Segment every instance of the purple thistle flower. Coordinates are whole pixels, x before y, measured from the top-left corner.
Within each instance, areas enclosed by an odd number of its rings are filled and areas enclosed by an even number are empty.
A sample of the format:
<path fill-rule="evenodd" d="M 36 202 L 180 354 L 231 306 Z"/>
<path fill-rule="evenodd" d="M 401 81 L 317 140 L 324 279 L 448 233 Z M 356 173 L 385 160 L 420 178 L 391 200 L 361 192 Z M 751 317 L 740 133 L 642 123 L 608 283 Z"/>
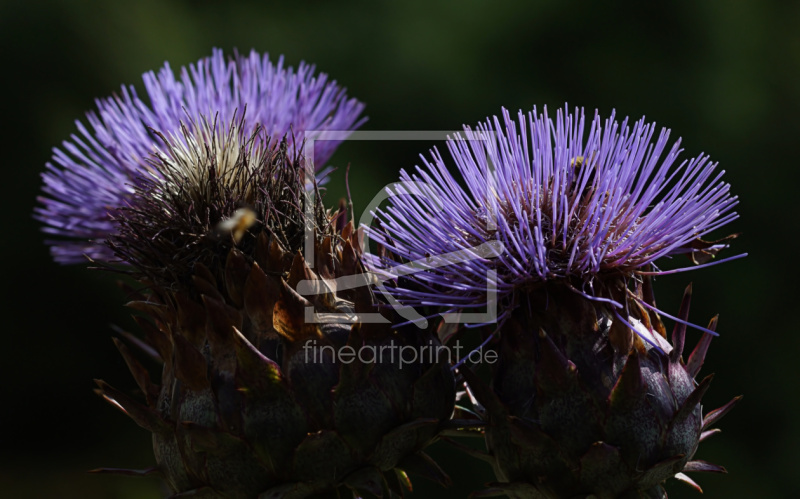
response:
<path fill-rule="evenodd" d="M 273 138 L 286 137 L 289 147 L 298 147 L 313 136 L 306 131 L 351 130 L 361 125 L 366 118 L 359 118 L 365 105 L 347 96 L 345 90 L 322 73 L 315 75 L 315 66 L 301 63 L 298 68 L 284 67 L 283 56 L 274 65 L 267 56 L 253 51 L 247 57 L 238 55 L 226 61 L 221 50 L 214 50 L 213 55 L 181 69 L 178 77 L 166 62 L 159 73 L 148 72 L 142 76 L 150 104 L 140 99 L 133 87 L 122 87 L 121 94 L 95 101 L 98 109 L 87 114 L 90 129 L 77 120 L 78 133 L 54 150 L 52 159 L 43 175 L 45 195 L 38 198 L 43 205 L 35 209 L 35 217 L 47 225 L 43 229 L 46 233 L 70 239 L 49 241 L 54 259 L 61 263 L 85 262 L 85 255 L 95 260 L 110 261 L 113 255 L 103 242 L 117 231 L 109 213 L 126 204 L 142 174 L 150 171 L 145 162 L 161 142 L 152 129 L 167 135 L 179 132 L 181 122 L 199 121 L 202 116 L 214 117 L 222 123 L 230 123 L 235 115 L 246 113 L 250 127 L 260 126 Z M 313 161 L 317 167 L 324 165 L 339 144 L 339 140 L 320 140 L 315 146 Z"/>
<path fill-rule="evenodd" d="M 546 114 L 519 112 L 516 122 L 504 108 L 502 119 L 494 118 L 448 140 L 448 148 L 462 178 L 454 178 L 436 148 L 413 175 L 402 170 L 400 183 L 389 189 L 391 204 L 375 213 L 381 225 L 368 231 L 371 238 L 387 249 L 393 256 L 366 255 L 367 265 L 388 280 L 406 276 L 387 291 L 407 307 L 432 306 L 454 311 L 487 307 L 487 288 L 496 289 L 500 323 L 518 304 L 519 291 L 558 279 L 582 296 L 623 308 L 612 292 L 604 289 L 604 275 L 627 280 L 639 274 L 676 272 L 652 270 L 658 258 L 687 253 L 702 265 L 724 247 L 729 238 L 709 243 L 698 239 L 738 217 L 732 209 L 738 202 L 708 156 L 701 155 L 674 166 L 681 152 L 680 139 L 669 145 L 669 130 L 639 120 L 630 128 L 627 118 L 618 124 L 613 113 L 604 123 L 596 114 L 586 135 L 583 110 L 572 113 L 565 107 L 553 120 Z M 411 263 L 398 264 L 397 258 Z"/>

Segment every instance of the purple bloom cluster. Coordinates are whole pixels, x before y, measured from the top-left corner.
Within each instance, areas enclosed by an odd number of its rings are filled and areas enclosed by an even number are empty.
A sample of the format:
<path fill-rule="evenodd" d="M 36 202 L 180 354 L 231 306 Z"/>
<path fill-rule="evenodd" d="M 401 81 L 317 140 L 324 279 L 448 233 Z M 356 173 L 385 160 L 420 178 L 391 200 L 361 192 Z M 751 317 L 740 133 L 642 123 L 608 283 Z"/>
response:
<path fill-rule="evenodd" d="M 162 142 L 152 130 L 168 135 L 178 134 L 181 122 L 209 120 L 230 123 L 235 115 L 246 113 L 250 127 L 260 126 L 276 141 L 286 136 L 290 148 L 312 137 L 309 132 L 353 130 L 365 121 L 360 116 L 365 105 L 347 97 L 345 90 L 322 73 L 315 74 L 315 66 L 301 63 L 297 69 L 285 67 L 282 56 L 275 64 L 256 52 L 226 60 L 221 50 L 215 50 L 211 57 L 205 58 L 175 74 L 167 62 L 157 75 L 151 71 L 142 76 L 150 104 L 140 99 L 133 87 L 122 87 L 121 94 L 96 101 L 97 111 L 88 113 L 87 117 L 91 130 L 78 120 L 78 132 L 56 149 L 43 177 L 45 196 L 38 198 L 42 205 L 36 209 L 35 217 L 45 223 L 44 232 L 70 239 L 50 241 L 54 260 L 63 263 L 85 262 L 85 255 L 97 260 L 110 260 L 114 256 L 102 242 L 117 230 L 110 215 L 115 209 L 125 205 L 141 175 L 148 171 L 146 160 Z M 341 141 L 322 140 L 315 144 L 313 162 L 318 167 L 324 165 Z"/>
<path fill-rule="evenodd" d="M 401 182 L 390 188 L 391 204 L 375 213 L 380 225 L 369 230 L 369 237 L 387 248 L 393 257 L 365 256 L 370 269 L 390 279 L 405 275 L 397 287 L 387 290 L 405 306 L 438 306 L 453 311 L 487 306 L 487 289 L 496 289 L 496 299 L 502 304 L 500 320 L 516 306 L 516 292 L 549 280 L 562 280 L 589 299 L 614 302 L 599 289 L 605 276 L 621 276 L 624 280 L 646 270 L 659 258 L 704 250 L 707 256 L 722 247 L 698 239 L 738 217 L 732 209 L 738 202 L 729 192 L 729 185 L 721 181 L 722 173 L 704 154 L 674 166 L 681 152 L 679 140 L 669 146 L 669 131 L 640 120 L 630 127 L 627 118 L 618 124 L 613 114 L 603 122 L 597 114 L 589 123 L 587 135 L 583 111 L 559 110 L 555 120 L 534 110 L 527 114 L 520 111 L 516 121 L 506 112 L 448 140 L 448 148 L 461 177 L 453 177 L 437 149 L 413 174 L 401 172 Z"/>

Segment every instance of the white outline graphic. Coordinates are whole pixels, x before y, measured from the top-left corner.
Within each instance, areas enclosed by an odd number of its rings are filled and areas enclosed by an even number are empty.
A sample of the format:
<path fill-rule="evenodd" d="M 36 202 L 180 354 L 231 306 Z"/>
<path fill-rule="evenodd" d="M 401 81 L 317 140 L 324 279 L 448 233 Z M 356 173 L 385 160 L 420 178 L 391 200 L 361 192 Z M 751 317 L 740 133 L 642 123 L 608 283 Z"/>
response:
<path fill-rule="evenodd" d="M 427 327 L 429 321 L 412 307 L 400 304 L 384 285 L 385 281 L 412 274 L 472 260 L 497 257 L 505 250 L 502 241 L 495 240 L 470 248 L 443 254 L 433 255 L 387 269 L 383 278 L 374 271 L 335 279 L 301 280 L 297 286 L 297 292 L 303 296 L 332 292 L 366 286 L 374 286 L 401 317 L 421 328 Z M 307 130 L 303 151 L 306 160 L 305 183 L 310 186 L 314 180 L 314 169 L 313 154 L 315 142 L 319 140 L 358 141 L 406 141 L 411 140 L 444 141 L 451 137 L 455 140 L 490 142 L 493 137 L 483 132 L 475 132 L 472 138 L 464 138 L 461 131 L 324 131 Z M 381 202 L 400 195 L 419 195 L 441 207 L 442 203 L 434 194 L 435 190 L 426 182 L 414 182 L 403 181 L 389 184 L 375 196 L 364 210 L 359 220 L 359 228 L 371 226 L 377 208 Z M 497 273 L 491 269 L 486 276 L 487 312 L 469 313 L 439 313 L 446 323 L 494 323 L 497 318 Z M 308 323 L 388 323 L 387 319 L 379 313 L 316 313 L 313 307 L 306 307 L 304 320 Z M 314 214 L 313 191 L 306 190 L 305 214 L 307 222 L 305 230 L 304 258 L 307 265 L 313 269 L 315 239 L 313 226 Z M 485 154 L 485 148 L 473 148 L 473 152 L 484 156 L 487 169 L 486 194 L 494 189 L 494 166 Z M 488 206 L 487 230 L 496 229 L 497 206 Z M 359 241 L 363 254 L 369 254 L 369 237 L 365 234 L 363 239 Z M 493 195 L 484 197 L 493 201 Z"/>

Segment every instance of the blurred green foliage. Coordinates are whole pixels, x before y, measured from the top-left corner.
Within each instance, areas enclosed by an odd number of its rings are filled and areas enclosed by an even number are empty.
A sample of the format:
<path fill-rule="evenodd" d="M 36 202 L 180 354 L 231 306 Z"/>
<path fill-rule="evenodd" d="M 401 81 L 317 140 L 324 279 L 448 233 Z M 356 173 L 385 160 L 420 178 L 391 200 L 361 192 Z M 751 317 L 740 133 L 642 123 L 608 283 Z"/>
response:
<path fill-rule="evenodd" d="M 793 417 L 797 413 L 798 375 L 792 371 L 800 341 L 792 311 L 797 303 L 798 168 L 793 163 L 800 132 L 800 3 L 769 1 L 588 2 L 543 0 L 523 2 L 297 2 L 293 3 L 185 1 L 5 1 L 0 4 L 0 49 L 2 57 L 2 209 L 3 315 L 0 381 L 0 493 L 3 497 L 152 498 L 160 496 L 157 480 L 85 475 L 85 470 L 101 466 L 146 467 L 152 461 L 149 435 L 92 394 L 92 379 L 101 377 L 124 389 L 134 387 L 110 339 L 110 324 L 133 328 L 113 275 L 53 265 L 32 212 L 50 149 L 76 131 L 73 122 L 93 106 L 93 99 L 117 92 L 121 84 L 140 84 L 140 74 L 169 61 L 174 69 L 209 54 L 212 47 L 284 54 L 289 64 L 312 61 L 367 104 L 368 130 L 452 130 L 499 112 L 549 104 L 551 111 L 565 103 L 636 118 L 644 114 L 683 137 L 687 157 L 706 152 L 721 164 L 740 199 L 741 218 L 729 230 L 743 233 L 732 251 L 751 253 L 747 259 L 689 274 L 661 277 L 656 284 L 661 306 L 676 311 L 683 287 L 694 280 L 692 320 L 702 323 L 719 311 L 721 337 L 715 340 L 704 371 L 718 373 L 706 402 L 711 409 L 744 392 L 744 403 L 722 422 L 723 434 L 703 445 L 697 457 L 727 465 L 730 475 L 698 477 L 708 497 L 800 497 L 795 467 L 800 430 Z M 330 162 L 339 167 L 327 191 L 329 205 L 344 195 L 344 167 L 350 164 L 350 186 L 357 211 L 403 168 L 412 168 L 432 144 L 419 142 L 352 142 L 344 144 Z M 462 497 L 493 477 L 487 466 L 462 458 L 442 463 L 458 484 L 445 493 L 419 479 L 414 497 Z M 669 486 L 671 497 L 699 497 L 681 484 Z"/>

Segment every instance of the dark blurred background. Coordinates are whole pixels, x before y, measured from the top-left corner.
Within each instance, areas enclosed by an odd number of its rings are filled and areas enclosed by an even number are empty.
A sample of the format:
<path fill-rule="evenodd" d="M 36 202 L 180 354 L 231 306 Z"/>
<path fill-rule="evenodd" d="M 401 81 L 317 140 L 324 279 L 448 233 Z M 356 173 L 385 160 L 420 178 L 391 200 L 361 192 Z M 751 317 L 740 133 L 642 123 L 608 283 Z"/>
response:
<path fill-rule="evenodd" d="M 160 498 L 157 480 L 87 475 L 86 470 L 101 466 L 146 467 L 152 463 L 149 435 L 93 394 L 93 378 L 102 378 L 126 390 L 134 386 L 110 338 L 112 324 L 133 328 L 113 275 L 53 264 L 32 213 L 44 166 L 54 147 L 76 130 L 73 122 L 94 106 L 93 99 L 116 92 L 123 83 L 142 89 L 140 75 L 169 61 L 174 69 L 210 54 L 212 47 L 284 54 L 288 63 L 312 62 L 348 88 L 349 94 L 367 103 L 367 130 L 451 130 L 498 112 L 547 104 L 552 111 L 564 103 L 637 118 L 644 115 L 684 137 L 685 158 L 705 151 L 720 163 L 740 200 L 740 218 L 725 232 L 743 232 L 731 252 L 749 252 L 748 258 L 700 271 L 659 278 L 656 287 L 662 307 L 676 311 L 684 285 L 695 282 L 691 320 L 702 323 L 720 312 L 720 338 L 714 340 L 704 372 L 718 373 L 705 402 L 711 409 L 742 393 L 745 401 L 722 422 L 723 433 L 702 446 L 697 457 L 726 465 L 728 476 L 696 476 L 710 498 L 800 497 L 796 469 L 800 434 L 798 396 L 797 258 L 798 167 L 795 163 L 800 132 L 800 3 L 767 1 L 589 2 L 542 0 L 522 2 L 306 2 L 286 3 L 141 0 L 136 2 L 66 0 L 0 2 L 0 31 L 3 83 L 0 187 L 3 278 L 0 378 L 0 496 L 14 498 Z M 357 211 L 433 144 L 418 142 L 353 142 L 344 144 L 330 162 L 340 168 L 329 187 L 327 200 L 332 206 L 344 193 L 344 166 L 351 164 L 350 182 Z M 493 478 L 487 466 L 465 460 L 443 463 L 458 485 L 445 492 L 418 479 L 414 497 L 463 497 Z M 697 493 L 678 483 L 669 485 L 670 497 L 697 498 Z"/>

